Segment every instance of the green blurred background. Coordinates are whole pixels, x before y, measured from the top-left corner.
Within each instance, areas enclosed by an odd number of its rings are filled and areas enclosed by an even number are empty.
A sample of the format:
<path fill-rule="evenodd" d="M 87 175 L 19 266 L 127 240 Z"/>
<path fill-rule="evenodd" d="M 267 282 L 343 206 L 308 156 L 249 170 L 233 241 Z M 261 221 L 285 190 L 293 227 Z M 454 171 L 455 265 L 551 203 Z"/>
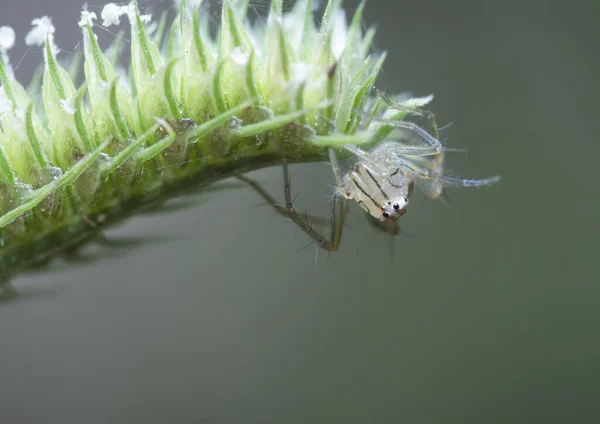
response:
<path fill-rule="evenodd" d="M 299 229 L 272 213 L 249 189 L 219 184 L 222 189 L 182 200 L 194 205 L 173 214 L 134 218 L 108 234 L 114 240 L 143 238 L 140 246 L 126 250 L 91 248 L 85 251 L 101 258 L 80 266 L 57 264 L 47 272 L 15 279 L 18 298 L 0 305 L 0 423 L 182 423 L 191 422 L 366 423 L 499 423 L 598 422 L 600 418 L 600 280 L 598 276 L 598 166 L 600 133 L 597 122 L 600 64 L 597 1 L 368 1 L 364 23 L 377 25 L 376 49 L 390 51 L 378 87 L 392 92 L 411 91 L 416 95 L 436 94 L 432 107 L 442 124 L 452 122 L 448 145 L 469 150 L 449 157 L 449 169 L 473 179 L 501 173 L 503 181 L 491 189 L 450 191 L 452 206 L 416 197 L 401 224 L 406 236 L 390 240 L 371 229 L 358 206 L 353 208 L 340 253 L 320 256 L 315 267 L 315 252 Z M 70 52 L 80 38 L 77 23 L 82 0 L 0 0 L 0 25 L 13 25 L 22 41 L 32 18 L 48 14 L 55 20 L 57 44 Z M 301 194 L 297 204 L 315 214 L 326 214 L 333 181 L 327 164 L 293 166 L 293 188 Z M 254 174 L 274 195 L 282 194 L 279 168 Z M 16 70 L 25 81 L 42 58 L 40 50 L 30 50 Z M 27 49 L 21 41 L 11 56 L 16 64 Z M 264 16 L 267 1 L 259 0 L 252 8 Z M 88 5 L 99 14 L 103 1 Z M 156 6 L 166 10 L 171 0 L 164 0 Z M 99 36 L 104 44 L 113 36 L 105 33 Z M 346 1 L 350 13 L 358 2 Z"/>

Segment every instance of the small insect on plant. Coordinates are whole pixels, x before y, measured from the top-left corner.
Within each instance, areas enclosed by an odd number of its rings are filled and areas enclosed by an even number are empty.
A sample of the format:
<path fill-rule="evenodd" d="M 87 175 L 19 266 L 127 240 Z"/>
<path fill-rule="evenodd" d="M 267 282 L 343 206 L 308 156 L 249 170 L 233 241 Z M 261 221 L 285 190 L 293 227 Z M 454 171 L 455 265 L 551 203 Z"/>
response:
<path fill-rule="evenodd" d="M 440 132 L 435 114 L 420 107 L 431 101 L 433 97 L 417 98 L 402 102 L 394 102 L 381 92 L 377 92 L 379 99 L 387 103 L 391 112 L 396 112 L 402 117 L 409 115 L 425 118 L 428 122 L 429 132 L 412 121 L 381 118 L 373 119 L 389 129 L 408 130 L 410 142 L 415 137 L 421 141 L 417 144 L 393 139 L 386 140 L 369 150 L 365 150 L 355 144 L 346 144 L 341 148 L 350 153 L 357 160 L 347 173 L 343 174 L 334 147 L 328 147 L 329 157 L 335 179 L 336 189 L 333 196 L 330 225 L 331 233 L 329 239 L 317 231 L 312 224 L 316 219 L 308 215 L 297 212 L 293 205 L 290 177 L 287 160 L 282 156 L 285 205 L 281 205 L 254 180 L 244 175 L 237 174 L 237 178 L 248 184 L 279 213 L 293 221 L 322 249 L 332 252 L 339 250 L 347 208 L 346 200 L 355 200 L 378 228 L 393 235 L 400 234 L 396 221 L 406 213 L 410 195 L 416 184 L 429 199 L 436 199 L 442 196 L 444 187 L 469 187 L 474 188 L 492 185 L 500 180 L 499 175 L 483 179 L 465 179 L 443 175 L 444 153 L 453 150 L 443 147 L 440 138 Z"/>

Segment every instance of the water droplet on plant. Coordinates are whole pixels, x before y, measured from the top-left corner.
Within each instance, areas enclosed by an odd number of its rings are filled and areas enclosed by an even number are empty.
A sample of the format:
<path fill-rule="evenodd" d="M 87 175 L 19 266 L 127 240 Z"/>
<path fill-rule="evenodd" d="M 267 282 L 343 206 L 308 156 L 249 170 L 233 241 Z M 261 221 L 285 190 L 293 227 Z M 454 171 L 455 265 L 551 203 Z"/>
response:
<path fill-rule="evenodd" d="M 229 121 L 228 126 L 230 130 L 235 130 L 240 129 L 243 123 L 242 120 L 236 117 L 234 117 Z"/>
<path fill-rule="evenodd" d="M 49 179 L 46 180 L 49 181 L 55 180 L 59 178 L 63 175 L 63 172 L 61 168 L 55 167 L 48 167 L 44 169 L 43 168 L 42 174 Z"/>

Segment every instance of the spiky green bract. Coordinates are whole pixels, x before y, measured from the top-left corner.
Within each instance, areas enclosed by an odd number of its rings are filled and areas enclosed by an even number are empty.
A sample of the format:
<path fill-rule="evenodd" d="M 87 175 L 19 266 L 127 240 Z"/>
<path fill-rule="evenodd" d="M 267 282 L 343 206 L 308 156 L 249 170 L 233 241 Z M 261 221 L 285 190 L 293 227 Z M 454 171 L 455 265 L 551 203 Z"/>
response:
<path fill-rule="evenodd" d="M 180 0 L 179 15 L 168 30 L 163 19 L 159 30 L 152 34 L 146 28 L 135 1 L 130 4 L 126 12 L 131 30 L 130 72 L 118 68 L 114 59 L 100 49 L 94 34 L 92 13 L 83 12 L 80 24 L 83 38 L 85 83 L 77 89 L 72 73 L 62 66 L 49 35 L 44 48 L 44 68 L 41 91 L 32 97 L 14 77 L 7 63 L 0 61 L 1 101 L 7 106 L 0 109 L 0 279 L 23 267 L 48 258 L 88 238 L 100 228 L 126 216 L 147 203 L 173 196 L 184 190 L 229 176 L 233 171 L 274 165 L 282 150 L 292 163 L 325 159 L 328 146 L 340 147 L 346 143 L 367 143 L 382 138 L 381 125 L 361 125 L 376 109 L 370 92 L 383 63 L 383 56 L 369 57 L 372 32 L 364 34 L 361 28 L 362 4 L 347 28 L 345 13 L 338 0 L 329 0 L 321 25 L 314 24 L 312 0 L 299 0 L 289 12 L 284 14 L 281 0 L 272 0 L 268 18 L 251 24 L 246 18 L 247 0 L 223 0 L 220 29 L 214 39 L 210 36 L 208 16 L 200 1 Z"/>

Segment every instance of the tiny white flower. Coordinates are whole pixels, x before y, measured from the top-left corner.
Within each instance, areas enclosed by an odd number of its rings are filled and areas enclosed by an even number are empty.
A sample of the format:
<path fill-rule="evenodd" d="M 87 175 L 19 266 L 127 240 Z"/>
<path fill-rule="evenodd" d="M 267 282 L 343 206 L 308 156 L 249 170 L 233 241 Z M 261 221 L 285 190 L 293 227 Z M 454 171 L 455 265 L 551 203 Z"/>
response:
<path fill-rule="evenodd" d="M 88 26 L 93 27 L 93 20 L 97 20 L 97 15 L 93 12 L 89 12 L 85 10 L 81 12 L 81 19 L 78 24 L 79 26 L 83 28 Z"/>
<path fill-rule="evenodd" d="M 25 37 L 25 41 L 28 46 L 36 45 L 41 46 L 45 44 L 47 38 L 52 39 L 56 28 L 52 24 L 51 19 L 47 16 L 43 16 L 43 17 L 35 19 L 32 22 L 33 27 Z"/>
<path fill-rule="evenodd" d="M 15 40 L 15 33 L 12 27 L 6 26 L 2 26 L 0 29 L 0 51 L 5 52 L 9 50 L 13 47 Z"/>
<path fill-rule="evenodd" d="M 101 13 L 101 17 L 103 20 L 102 26 L 107 27 L 120 24 L 120 17 L 128 13 L 129 6 L 119 6 L 113 3 L 108 3 L 103 9 Z"/>
<path fill-rule="evenodd" d="M 136 7 L 133 3 L 131 3 L 127 6 L 123 6 L 125 9 L 132 28 L 135 28 L 137 24 L 136 16 L 138 12 L 137 8 Z M 145 15 L 140 15 L 140 21 L 143 23 L 147 23 L 151 21 L 151 17 L 150 13 Z"/>
<path fill-rule="evenodd" d="M 43 17 L 35 19 L 32 22 L 33 27 L 25 37 L 25 43 L 29 46 L 43 46 L 48 41 L 52 54 L 56 55 L 59 50 L 54 41 L 55 28 L 51 20 L 48 16 L 43 16 Z M 46 51 L 44 48 L 44 56 L 46 55 Z"/>

